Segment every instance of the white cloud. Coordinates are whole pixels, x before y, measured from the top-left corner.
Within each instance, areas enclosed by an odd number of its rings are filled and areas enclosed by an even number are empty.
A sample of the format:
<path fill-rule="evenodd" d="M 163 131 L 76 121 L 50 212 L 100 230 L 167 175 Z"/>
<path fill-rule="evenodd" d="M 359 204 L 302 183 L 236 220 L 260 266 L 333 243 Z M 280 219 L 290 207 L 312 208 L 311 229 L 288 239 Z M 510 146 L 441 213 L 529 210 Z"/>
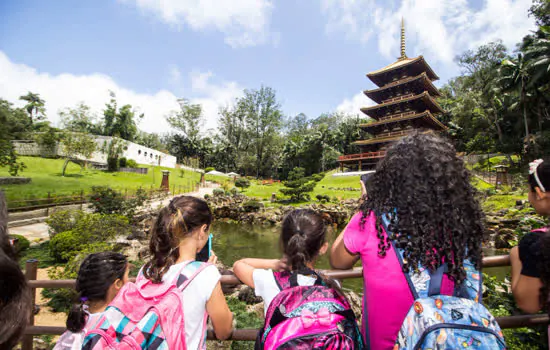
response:
<path fill-rule="evenodd" d="M 470 8 L 468 0 L 401 0 L 396 3 L 383 0 L 323 0 L 321 10 L 328 17 L 327 32 L 344 32 L 350 37 L 365 42 L 372 37 L 376 38 L 379 52 L 387 58 L 396 58 L 399 54 L 400 19 L 404 16 L 406 24 L 408 51 L 409 56 L 423 54 L 431 60 L 451 64 L 455 56 L 468 49 L 474 48 L 482 44 L 499 39 L 510 49 L 535 27 L 533 19 L 528 17 L 527 11 L 531 4 L 531 0 L 484 0 L 478 9 Z"/>
<path fill-rule="evenodd" d="M 225 34 L 225 42 L 232 47 L 245 47 L 263 44 L 271 39 L 268 29 L 273 6 L 270 0 L 234 0 L 228 1 L 210 0 L 119 0 L 125 3 L 131 3 L 144 12 L 150 12 L 157 16 L 166 23 L 180 29 L 185 25 L 195 31 L 214 29 Z"/>
<path fill-rule="evenodd" d="M 59 121 L 59 111 L 67 107 L 73 107 L 81 101 L 90 106 L 96 115 L 101 115 L 105 105 L 109 100 L 109 90 L 115 92 L 119 105 L 130 104 L 145 115 L 139 126 L 142 130 L 149 132 L 166 132 L 171 131 L 164 117 L 171 111 L 178 109 L 177 96 L 170 91 L 164 89 L 152 94 L 139 93 L 130 89 L 122 87 L 109 76 L 98 73 L 83 75 L 75 75 L 68 73 L 56 75 L 40 72 L 29 66 L 12 62 L 4 52 L 0 52 L 0 98 L 4 98 L 18 106 L 23 106 L 24 102 L 19 100 L 19 96 L 23 95 L 30 91 L 40 94 L 45 101 L 48 119 L 57 125 Z M 191 88 L 193 94 L 187 97 L 194 103 L 202 103 L 205 120 L 204 128 L 216 128 L 218 108 L 230 104 L 238 97 L 242 95 L 242 89 L 236 82 L 225 82 L 220 85 L 211 83 L 212 73 L 192 72 L 191 77 Z M 173 66 L 179 74 L 179 68 Z M 197 81 L 196 76 L 202 77 Z"/>
<path fill-rule="evenodd" d="M 345 99 L 337 106 L 336 111 L 351 115 L 359 115 L 362 117 L 367 117 L 360 110 L 359 108 L 372 106 L 376 104 L 376 103 L 366 96 L 363 92 L 359 92 L 349 99 Z"/>

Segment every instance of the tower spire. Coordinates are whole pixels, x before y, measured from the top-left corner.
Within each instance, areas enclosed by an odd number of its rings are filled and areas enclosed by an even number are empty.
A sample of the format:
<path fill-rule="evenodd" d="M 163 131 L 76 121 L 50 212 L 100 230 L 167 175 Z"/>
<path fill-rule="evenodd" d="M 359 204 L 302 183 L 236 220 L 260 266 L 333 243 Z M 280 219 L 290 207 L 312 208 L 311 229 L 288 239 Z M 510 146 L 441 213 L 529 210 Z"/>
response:
<path fill-rule="evenodd" d="M 401 27 L 401 54 L 400 59 L 405 59 L 407 58 L 406 54 L 405 37 L 405 28 L 404 19 L 402 16 Z"/>

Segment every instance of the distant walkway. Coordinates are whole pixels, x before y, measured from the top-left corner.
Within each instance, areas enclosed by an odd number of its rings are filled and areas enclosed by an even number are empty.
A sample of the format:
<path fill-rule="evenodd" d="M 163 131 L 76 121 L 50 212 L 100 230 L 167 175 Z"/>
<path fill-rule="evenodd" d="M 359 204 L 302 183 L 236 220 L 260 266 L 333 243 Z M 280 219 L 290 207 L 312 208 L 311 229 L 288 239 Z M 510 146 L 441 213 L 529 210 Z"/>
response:
<path fill-rule="evenodd" d="M 9 233 L 23 236 L 31 241 L 31 243 L 47 240 L 49 239 L 48 226 L 44 221 L 46 217 L 36 218 L 34 223 L 9 228 Z M 205 188 L 199 188 L 199 191 L 188 193 L 187 195 L 203 198 L 206 194 L 212 195 L 214 189 L 220 186 L 214 183 L 209 183 Z M 170 196 L 161 200 L 152 201 L 148 204 L 149 208 L 156 208 L 160 206 L 167 206 L 174 196 Z"/>

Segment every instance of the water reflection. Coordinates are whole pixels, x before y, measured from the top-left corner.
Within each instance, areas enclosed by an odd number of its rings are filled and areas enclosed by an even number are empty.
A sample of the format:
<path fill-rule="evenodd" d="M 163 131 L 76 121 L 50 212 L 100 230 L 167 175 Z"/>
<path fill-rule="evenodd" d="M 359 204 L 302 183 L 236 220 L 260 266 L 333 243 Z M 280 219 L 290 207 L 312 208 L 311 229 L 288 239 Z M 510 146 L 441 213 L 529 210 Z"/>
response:
<path fill-rule="evenodd" d="M 258 258 L 281 258 L 281 252 L 279 242 L 279 232 L 280 228 L 270 226 L 238 224 L 216 221 L 213 225 L 212 231 L 214 235 L 213 244 L 213 249 L 224 264 L 230 268 L 236 260 L 247 257 Z M 503 280 L 510 270 L 510 267 L 488 268 L 484 272 Z M 348 288 L 358 292 L 362 292 L 362 279 L 348 279 L 343 281 L 344 288 Z M 326 269 L 330 268 L 327 255 L 319 258 L 316 267 L 320 269 Z M 505 254 L 506 252 L 489 249 L 484 249 L 485 256 Z M 339 230 L 329 230 L 329 242 L 331 243 L 341 231 Z"/>

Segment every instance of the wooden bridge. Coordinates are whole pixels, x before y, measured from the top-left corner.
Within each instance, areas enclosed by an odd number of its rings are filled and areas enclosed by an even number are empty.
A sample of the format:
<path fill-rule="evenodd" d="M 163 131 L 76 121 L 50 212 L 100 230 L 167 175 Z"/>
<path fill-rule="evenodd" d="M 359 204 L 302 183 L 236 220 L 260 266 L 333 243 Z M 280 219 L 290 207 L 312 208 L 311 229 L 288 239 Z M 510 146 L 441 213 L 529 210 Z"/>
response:
<path fill-rule="evenodd" d="M 38 267 L 38 260 L 33 259 L 26 262 L 26 268 L 25 272 L 31 291 L 31 297 L 34 305 L 36 298 L 36 288 L 75 288 L 76 280 L 36 280 Z M 526 315 L 499 317 L 495 317 L 501 328 L 513 328 L 530 327 L 548 324 L 550 320 L 547 314 L 532 314 Z M 45 326 L 38 326 L 34 325 L 34 315 L 31 315 L 30 321 L 25 331 L 23 342 L 22 350 L 32 350 L 33 342 L 33 335 L 60 335 L 66 330 L 65 327 Z M 353 278 L 362 278 L 362 268 L 358 267 L 350 270 L 326 270 L 321 272 L 326 276 L 338 280 Z M 510 266 L 510 260 L 508 255 L 485 257 L 483 260 L 483 269 L 488 268 Z M 229 340 L 242 341 L 254 341 L 257 335 L 258 329 L 235 329 Z M 238 285 L 243 283 L 233 275 L 223 275 L 220 280 L 222 284 L 229 285 Z M 215 336 L 212 331 L 208 331 L 208 340 L 216 340 Z"/>

